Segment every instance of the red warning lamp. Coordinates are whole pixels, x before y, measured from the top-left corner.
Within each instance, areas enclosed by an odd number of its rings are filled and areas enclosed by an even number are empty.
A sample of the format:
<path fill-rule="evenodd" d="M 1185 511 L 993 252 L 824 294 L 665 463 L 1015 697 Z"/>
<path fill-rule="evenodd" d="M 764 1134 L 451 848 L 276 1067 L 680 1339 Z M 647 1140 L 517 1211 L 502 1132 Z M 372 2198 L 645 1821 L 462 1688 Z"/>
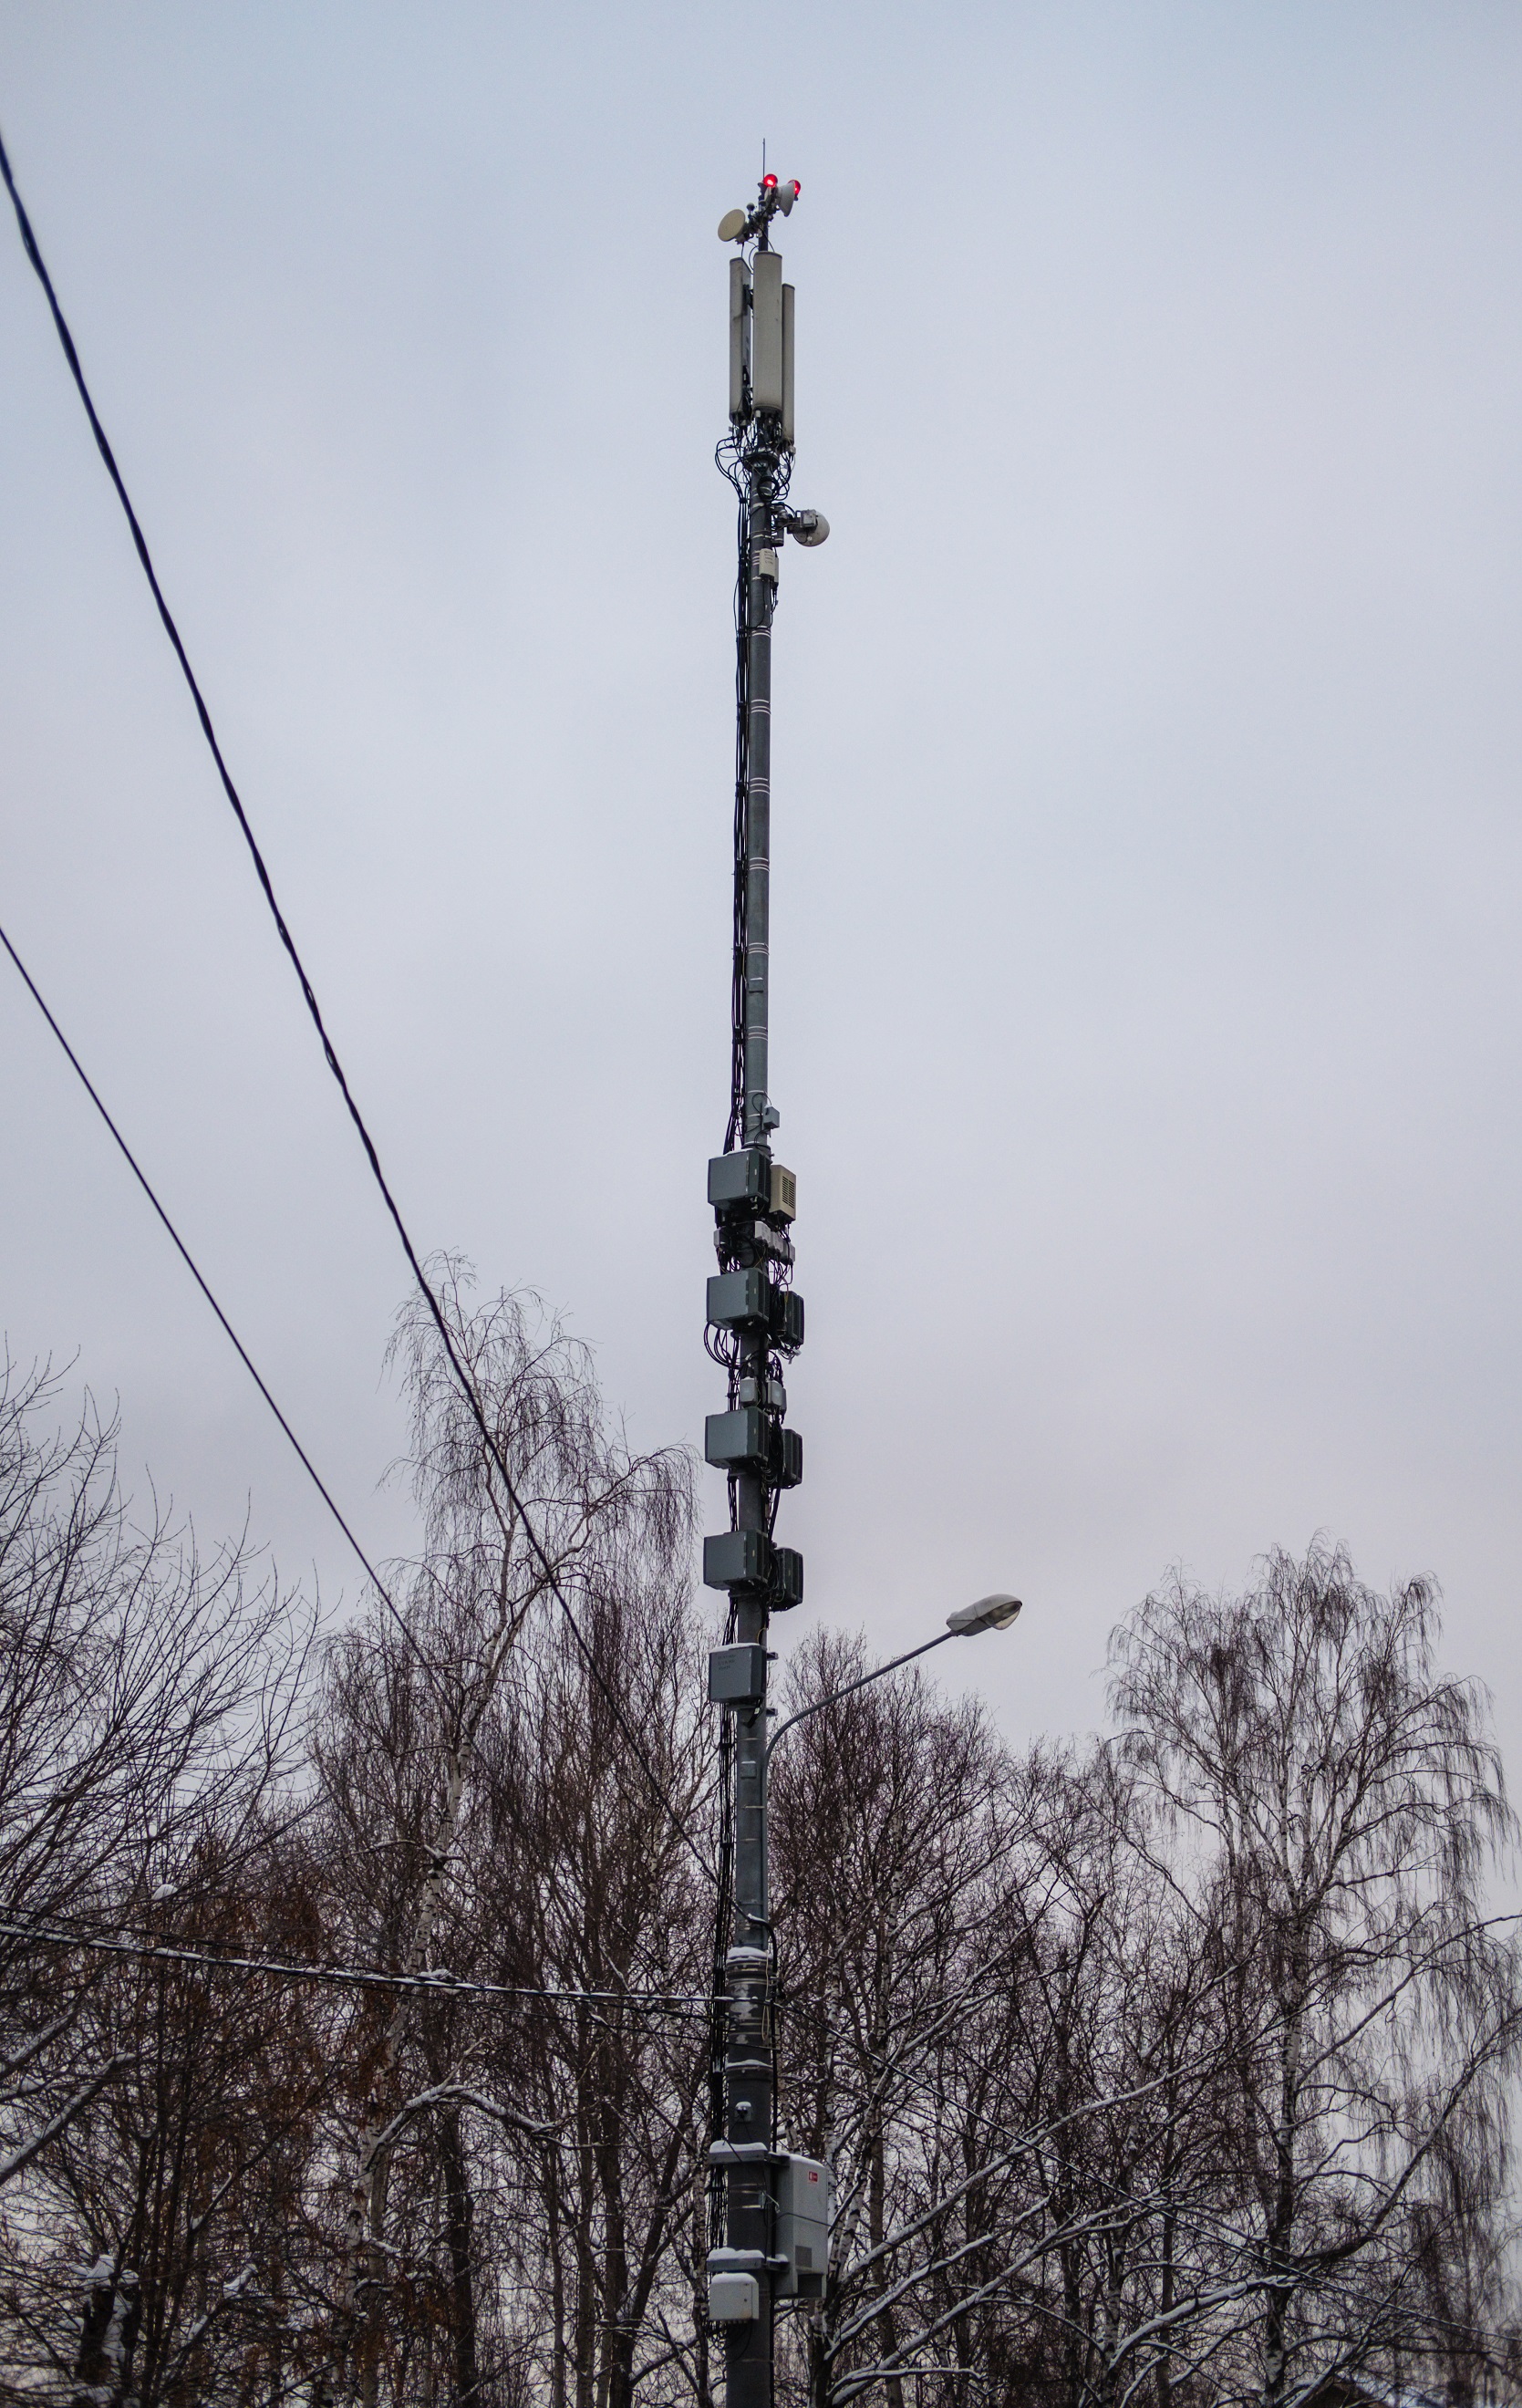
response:
<path fill-rule="evenodd" d="M 778 185 L 778 179 L 775 174 L 768 174 L 761 179 L 763 190 L 775 190 Z"/>

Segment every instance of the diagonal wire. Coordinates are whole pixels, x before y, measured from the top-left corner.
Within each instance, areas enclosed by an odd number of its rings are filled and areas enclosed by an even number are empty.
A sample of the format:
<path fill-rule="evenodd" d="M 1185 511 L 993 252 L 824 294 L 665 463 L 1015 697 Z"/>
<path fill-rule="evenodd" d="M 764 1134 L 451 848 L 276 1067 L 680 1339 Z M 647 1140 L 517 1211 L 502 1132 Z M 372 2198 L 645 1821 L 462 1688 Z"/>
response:
<path fill-rule="evenodd" d="M 418 1641 L 254 1363 L 200 1269 L 20 956 L 4 927 L 0 925 L 0 945 L 4 948 L 164 1227 L 307 1474 L 390 1612 L 412 1646 L 431 1682 L 434 1670 Z"/>
<path fill-rule="evenodd" d="M 324 1022 L 314 989 L 276 896 L 271 877 L 222 753 L 208 710 L 155 572 L 146 540 L 84 377 L 78 355 L 17 186 L 4 142 L 0 136 L 0 174 L 12 203 L 25 253 L 46 295 L 57 334 L 104 463 L 125 516 L 162 622 L 183 675 L 223 790 L 243 836 L 282 944 L 295 971 L 306 1008 L 420 1291 L 429 1310 L 455 1379 L 548 1588 L 561 1608 L 576 1648 L 611 1711 L 659 1803 L 710 1883 L 715 1877 L 704 1851 L 667 1793 L 586 1639 L 552 1564 L 521 1501 L 506 1462 L 382 1169 L 379 1157 Z"/>

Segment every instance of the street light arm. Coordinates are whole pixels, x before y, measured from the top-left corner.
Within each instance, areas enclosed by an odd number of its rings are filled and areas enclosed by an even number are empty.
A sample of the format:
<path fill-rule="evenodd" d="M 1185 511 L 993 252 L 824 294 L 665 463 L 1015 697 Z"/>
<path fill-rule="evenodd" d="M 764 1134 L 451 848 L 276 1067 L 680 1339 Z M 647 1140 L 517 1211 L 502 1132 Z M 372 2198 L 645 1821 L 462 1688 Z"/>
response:
<path fill-rule="evenodd" d="M 875 1668 L 825 1697 L 814 1701 L 782 1722 L 772 1735 L 765 1753 L 765 1764 L 769 1768 L 772 1754 L 781 1737 L 798 1724 L 847 1696 L 885 1676 L 958 1635 L 954 1630 L 947 1629 L 889 1662 Z"/>

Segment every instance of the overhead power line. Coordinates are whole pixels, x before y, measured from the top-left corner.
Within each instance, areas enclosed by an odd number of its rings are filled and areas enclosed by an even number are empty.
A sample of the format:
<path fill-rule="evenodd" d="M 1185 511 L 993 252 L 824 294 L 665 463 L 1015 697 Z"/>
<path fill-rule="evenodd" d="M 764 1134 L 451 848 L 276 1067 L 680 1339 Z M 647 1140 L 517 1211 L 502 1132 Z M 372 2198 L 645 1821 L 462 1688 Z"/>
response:
<path fill-rule="evenodd" d="M 299 982 L 303 998 L 414 1278 L 434 1322 L 454 1378 L 519 1522 L 547 1586 L 562 1612 L 576 1645 L 664 1813 L 710 1883 L 715 1877 L 706 1856 L 668 1794 L 588 1642 L 519 1492 L 500 1446 L 382 1169 L 379 1157 L 323 1019 L 313 986 L 276 896 L 272 880 L 220 745 L 210 713 L 159 581 L 142 529 L 85 379 L 78 351 L 16 183 L 4 141 L 0 136 L 0 174 L 12 203 L 25 253 L 46 295 L 58 337 L 99 451 L 122 509 L 162 622 L 184 678 L 225 796 L 243 836 L 280 940 Z"/>
<path fill-rule="evenodd" d="M 416 1638 L 237 1334 L 21 959 L 5 928 L 0 924 L 0 941 L 142 1190 L 336 1525 L 343 1533 L 376 1590 L 416 1650 Z"/>
<path fill-rule="evenodd" d="M 265 1974 L 292 1982 L 457 1997 L 464 1996 L 515 2000 L 525 2000 L 571 2004 L 621 2005 L 676 2014 L 706 2015 L 714 2002 L 705 1994 L 628 1990 L 598 1990 L 486 1982 L 436 1968 L 406 1975 L 342 1964 L 323 1964 L 241 1955 L 172 1941 L 143 1941 L 127 1934 L 85 1934 L 54 1925 L 0 1922 L 0 1938 L 99 1954 L 250 1974 Z"/>

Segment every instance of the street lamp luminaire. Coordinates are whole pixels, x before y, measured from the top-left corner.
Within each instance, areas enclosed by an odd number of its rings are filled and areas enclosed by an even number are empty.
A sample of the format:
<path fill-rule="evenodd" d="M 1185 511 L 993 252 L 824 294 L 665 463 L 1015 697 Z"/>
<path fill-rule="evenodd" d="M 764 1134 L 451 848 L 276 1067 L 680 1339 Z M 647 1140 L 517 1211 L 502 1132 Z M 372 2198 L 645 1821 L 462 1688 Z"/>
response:
<path fill-rule="evenodd" d="M 1009 1628 L 1022 1610 L 1022 1600 L 1009 1594 L 994 1592 L 947 1615 L 946 1628 L 930 1640 L 850 1682 L 823 1698 L 813 1701 L 780 1724 L 771 1737 L 766 1751 L 767 1767 L 779 1739 L 798 1723 L 954 1638 L 976 1635 L 986 1630 Z"/>

